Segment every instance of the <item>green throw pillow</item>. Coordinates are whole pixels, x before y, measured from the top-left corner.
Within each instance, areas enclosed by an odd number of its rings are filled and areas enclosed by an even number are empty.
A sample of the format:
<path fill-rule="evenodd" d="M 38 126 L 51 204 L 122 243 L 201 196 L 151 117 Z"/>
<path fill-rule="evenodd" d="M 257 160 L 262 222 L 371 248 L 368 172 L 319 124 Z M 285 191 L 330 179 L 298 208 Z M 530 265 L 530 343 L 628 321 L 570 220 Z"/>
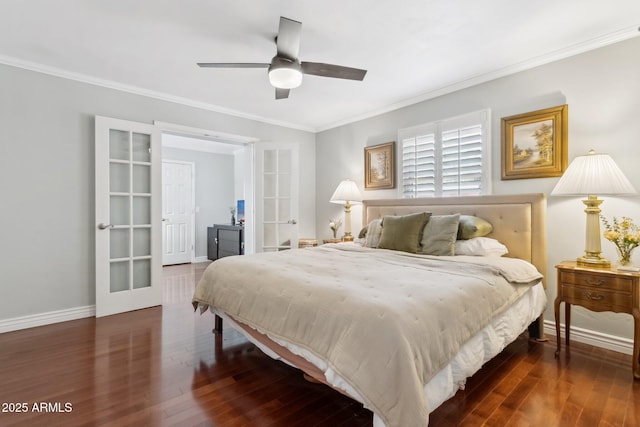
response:
<path fill-rule="evenodd" d="M 378 244 L 378 248 L 395 250 L 413 253 L 419 253 L 421 249 L 420 243 L 422 238 L 423 230 L 431 215 L 428 211 L 419 213 L 400 216 L 384 216 L 382 223 L 382 233 Z"/>
<path fill-rule="evenodd" d="M 455 244 L 458 231 L 460 214 L 453 214 L 451 215 L 437 215 L 431 216 L 424 229 L 423 235 L 421 243 L 422 247 L 422 253 L 429 255 L 446 256 L 451 256 L 455 255 Z"/>
<path fill-rule="evenodd" d="M 491 233 L 493 227 L 489 222 L 479 217 L 468 215 L 460 215 L 457 239 L 469 239 L 475 237 L 483 237 Z"/>

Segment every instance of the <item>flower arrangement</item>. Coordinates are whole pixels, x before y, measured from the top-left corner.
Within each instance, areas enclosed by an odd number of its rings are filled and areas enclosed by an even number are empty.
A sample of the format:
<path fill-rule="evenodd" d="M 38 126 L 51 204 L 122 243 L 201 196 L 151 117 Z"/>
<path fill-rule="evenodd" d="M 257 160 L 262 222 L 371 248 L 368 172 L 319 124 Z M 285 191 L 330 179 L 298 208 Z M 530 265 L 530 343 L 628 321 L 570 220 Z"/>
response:
<path fill-rule="evenodd" d="M 329 228 L 332 230 L 333 234 L 333 238 L 336 239 L 337 237 L 337 232 L 339 228 L 340 228 L 342 224 L 342 220 L 340 219 L 336 220 L 330 220 L 329 224 Z"/>
<path fill-rule="evenodd" d="M 610 223 L 603 215 L 601 218 L 605 228 L 604 237 L 615 244 L 619 257 L 619 262 L 622 266 L 631 264 L 631 256 L 633 249 L 640 245 L 640 228 L 635 224 L 631 218 L 622 216 L 619 220 L 616 216 Z"/>

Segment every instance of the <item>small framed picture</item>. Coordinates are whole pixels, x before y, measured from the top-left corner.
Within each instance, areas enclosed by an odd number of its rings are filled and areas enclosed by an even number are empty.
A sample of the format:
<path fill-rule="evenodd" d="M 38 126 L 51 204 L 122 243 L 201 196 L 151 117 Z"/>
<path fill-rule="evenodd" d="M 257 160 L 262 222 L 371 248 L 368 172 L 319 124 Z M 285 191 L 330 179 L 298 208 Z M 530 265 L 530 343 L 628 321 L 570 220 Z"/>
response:
<path fill-rule="evenodd" d="M 567 135 L 568 119 L 568 104 L 518 115 L 501 118 L 502 159 L 502 180 L 553 177 L 561 176 L 567 167 L 568 147 Z"/>
<path fill-rule="evenodd" d="M 395 162 L 394 158 L 395 152 L 395 142 L 390 142 L 364 148 L 365 160 L 365 176 L 364 185 L 365 189 L 390 189 L 395 188 L 395 170 L 394 172 Z"/>

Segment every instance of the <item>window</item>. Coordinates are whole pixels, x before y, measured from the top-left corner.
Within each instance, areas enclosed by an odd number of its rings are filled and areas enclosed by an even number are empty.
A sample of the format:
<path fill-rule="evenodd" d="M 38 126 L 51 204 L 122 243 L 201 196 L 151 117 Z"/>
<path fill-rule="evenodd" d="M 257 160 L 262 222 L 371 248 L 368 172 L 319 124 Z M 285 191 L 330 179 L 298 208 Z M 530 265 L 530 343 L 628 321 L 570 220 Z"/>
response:
<path fill-rule="evenodd" d="M 462 116 L 399 130 L 398 137 L 400 153 L 398 157 L 399 169 L 402 173 L 399 189 L 401 198 L 433 197 L 486 194 L 490 193 L 489 136 L 490 110 L 483 110 Z"/>

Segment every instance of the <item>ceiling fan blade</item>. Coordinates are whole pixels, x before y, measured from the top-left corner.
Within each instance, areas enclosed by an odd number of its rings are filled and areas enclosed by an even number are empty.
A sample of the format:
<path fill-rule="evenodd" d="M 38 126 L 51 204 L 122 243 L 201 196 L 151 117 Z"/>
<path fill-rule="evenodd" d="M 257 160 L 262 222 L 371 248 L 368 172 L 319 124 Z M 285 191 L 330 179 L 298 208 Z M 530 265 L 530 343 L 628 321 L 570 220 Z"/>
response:
<path fill-rule="evenodd" d="M 277 49 L 277 56 L 284 57 L 292 60 L 296 60 L 298 56 L 301 34 L 301 23 L 284 17 L 280 17 L 280 20 L 278 34 L 276 39 Z"/>
<path fill-rule="evenodd" d="M 280 99 L 284 99 L 288 98 L 290 90 L 288 89 L 284 89 L 276 88 L 275 91 L 276 96 L 276 100 Z"/>
<path fill-rule="evenodd" d="M 267 68 L 271 65 L 268 63 L 197 63 L 198 67 L 209 68 Z"/>
<path fill-rule="evenodd" d="M 345 79 L 356 80 L 362 81 L 367 73 L 367 70 L 322 63 L 308 62 L 301 62 L 302 70 L 304 74 L 308 74 L 326 77 Z"/>

